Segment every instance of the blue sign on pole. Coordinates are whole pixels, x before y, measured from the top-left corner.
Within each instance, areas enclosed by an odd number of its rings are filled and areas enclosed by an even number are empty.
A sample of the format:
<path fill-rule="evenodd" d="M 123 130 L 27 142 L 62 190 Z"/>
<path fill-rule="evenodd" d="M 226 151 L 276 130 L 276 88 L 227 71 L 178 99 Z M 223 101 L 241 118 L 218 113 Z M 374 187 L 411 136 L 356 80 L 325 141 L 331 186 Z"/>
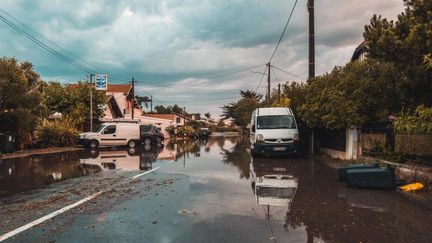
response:
<path fill-rule="evenodd" d="M 109 75 L 103 74 L 96 74 L 95 77 L 95 89 L 98 90 L 107 90 L 108 76 Z"/>

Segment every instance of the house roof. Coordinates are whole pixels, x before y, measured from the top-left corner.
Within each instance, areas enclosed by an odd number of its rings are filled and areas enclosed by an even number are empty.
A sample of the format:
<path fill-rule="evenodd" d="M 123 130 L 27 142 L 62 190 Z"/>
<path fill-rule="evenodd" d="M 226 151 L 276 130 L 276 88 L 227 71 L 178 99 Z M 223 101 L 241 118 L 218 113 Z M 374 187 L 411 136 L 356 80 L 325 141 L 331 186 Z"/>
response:
<path fill-rule="evenodd" d="M 362 53 L 364 53 L 368 51 L 368 43 L 365 39 L 355 50 L 352 56 L 351 61 L 354 61 L 358 59 Z"/>
<path fill-rule="evenodd" d="M 174 120 L 176 118 L 176 114 L 144 114 L 144 116 L 156 118 L 171 120 Z"/>
<path fill-rule="evenodd" d="M 108 84 L 108 86 L 106 92 L 121 92 L 125 94 L 128 94 L 130 91 L 132 87 L 132 85 L 130 84 Z"/>

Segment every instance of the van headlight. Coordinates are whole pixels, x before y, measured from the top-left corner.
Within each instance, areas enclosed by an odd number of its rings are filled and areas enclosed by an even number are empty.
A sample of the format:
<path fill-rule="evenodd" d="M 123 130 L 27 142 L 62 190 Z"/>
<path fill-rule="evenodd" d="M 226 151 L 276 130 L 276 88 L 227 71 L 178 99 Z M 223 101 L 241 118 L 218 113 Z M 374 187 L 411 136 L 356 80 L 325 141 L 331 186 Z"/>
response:
<path fill-rule="evenodd" d="M 299 141 L 299 134 L 295 133 L 297 134 L 294 134 L 294 141 Z"/>
<path fill-rule="evenodd" d="M 261 134 L 257 134 L 256 138 L 257 142 L 261 143 L 264 142 L 264 136 Z"/>

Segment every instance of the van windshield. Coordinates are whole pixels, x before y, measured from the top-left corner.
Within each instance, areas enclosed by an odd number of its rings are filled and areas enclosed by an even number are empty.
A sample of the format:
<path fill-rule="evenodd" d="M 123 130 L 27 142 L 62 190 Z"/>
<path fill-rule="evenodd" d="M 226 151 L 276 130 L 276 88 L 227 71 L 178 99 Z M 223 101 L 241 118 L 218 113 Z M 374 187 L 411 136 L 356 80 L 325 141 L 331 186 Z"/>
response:
<path fill-rule="evenodd" d="M 295 129 L 296 127 L 295 121 L 293 116 L 289 115 L 272 115 L 270 116 L 258 116 L 257 119 L 257 129 Z"/>
<path fill-rule="evenodd" d="M 97 126 L 94 130 L 95 133 L 99 133 L 105 126 L 106 125 L 101 124 Z"/>

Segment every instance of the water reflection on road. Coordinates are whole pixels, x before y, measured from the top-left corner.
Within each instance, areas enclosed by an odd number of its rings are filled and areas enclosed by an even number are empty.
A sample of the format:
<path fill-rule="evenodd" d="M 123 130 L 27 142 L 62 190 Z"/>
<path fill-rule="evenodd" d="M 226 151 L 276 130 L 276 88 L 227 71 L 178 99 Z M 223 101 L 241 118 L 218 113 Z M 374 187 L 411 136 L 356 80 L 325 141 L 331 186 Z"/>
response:
<path fill-rule="evenodd" d="M 281 158 L 251 158 L 247 139 L 221 137 L 188 142 L 170 141 L 163 146 L 139 147 L 135 149 L 105 149 L 93 151 L 36 156 L 12 160 L 3 160 L 0 166 L 0 192 L 6 194 L 39 188 L 54 182 L 95 173 L 101 174 L 110 173 L 121 175 L 160 168 L 156 173 L 149 175 L 148 180 L 172 180 L 172 184 L 164 190 L 139 192 L 110 207 L 108 199 L 100 200 L 107 210 L 98 215 L 91 214 L 86 217 L 75 216 L 75 223 L 52 237 L 57 240 L 90 241 L 94 238 L 91 232 L 81 232 L 83 224 L 93 224 L 98 228 L 98 239 L 122 241 L 126 230 L 129 241 L 166 242 L 201 242 L 206 241 L 243 242 L 264 242 L 268 241 L 291 242 L 314 242 L 318 241 L 341 242 L 429 242 L 432 236 L 430 225 L 432 218 L 431 208 L 412 200 L 398 192 L 390 191 L 349 189 L 337 180 L 336 171 L 320 161 L 306 158 L 299 159 Z M 64 238 L 70 235 L 83 237 L 74 239 Z M 102 214 L 105 221 L 103 225 L 99 221 Z M 183 210 L 191 215 L 178 214 Z M 94 208 L 101 208 L 96 202 Z"/>

